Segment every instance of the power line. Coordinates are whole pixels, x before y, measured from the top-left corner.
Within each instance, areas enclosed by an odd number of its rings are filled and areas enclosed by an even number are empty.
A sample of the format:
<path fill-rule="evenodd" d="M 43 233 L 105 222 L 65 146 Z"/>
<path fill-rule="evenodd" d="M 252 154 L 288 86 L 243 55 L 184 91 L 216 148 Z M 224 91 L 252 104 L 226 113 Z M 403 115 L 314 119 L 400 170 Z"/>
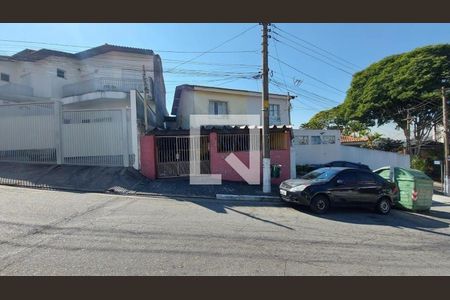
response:
<path fill-rule="evenodd" d="M 361 69 L 363 68 L 343 58 L 338 56 L 335 54 L 316 45 L 308 41 L 290 33 L 286 31 L 275 25 L 273 25 L 275 28 L 288 35 L 316 48 L 322 51 L 331 55 L 336 58 L 353 66 L 359 68 L 357 69 Z"/>
<path fill-rule="evenodd" d="M 279 40 L 275 38 L 273 38 L 275 41 L 280 43 L 284 45 L 293 49 L 298 52 L 313 58 L 336 69 L 341 71 L 347 74 L 352 76 L 353 74 L 340 67 L 334 65 L 322 59 L 310 54 L 295 47 Z"/>
<path fill-rule="evenodd" d="M 298 90 L 302 92 L 305 92 L 312 95 L 317 98 L 321 100 L 323 100 L 329 102 L 334 105 L 339 105 L 340 103 L 340 102 L 323 96 L 316 93 L 310 91 L 306 89 L 298 87 L 293 87 L 291 86 L 292 89 Z M 290 87 L 289 86 L 285 84 L 286 87 Z M 277 78 L 276 76 L 275 78 Z"/>
<path fill-rule="evenodd" d="M 282 77 L 285 84 L 287 86 L 286 80 L 280 63 L 278 60 L 278 64 Z M 277 48 L 276 43 L 273 44 L 275 49 L 276 57 L 279 59 L 278 49 Z"/>
<path fill-rule="evenodd" d="M 302 71 L 285 62 L 275 58 L 273 56 L 269 56 L 272 58 L 278 61 L 282 64 L 285 65 L 290 68 L 299 73 L 303 74 L 303 75 L 328 87 L 343 94 L 345 94 L 345 92 L 329 84 Z"/>
<path fill-rule="evenodd" d="M 278 61 L 282 64 L 287 66 L 292 69 L 308 77 L 309 78 L 321 83 L 324 85 L 329 87 L 344 94 L 345 94 L 345 92 L 325 82 L 310 75 L 302 71 L 301 71 L 287 63 L 270 55 L 269 56 L 273 59 L 274 59 Z"/>
<path fill-rule="evenodd" d="M 216 46 L 206 51 L 205 51 L 189 60 L 186 61 L 172 68 L 171 70 L 174 70 L 180 66 L 192 61 L 216 49 L 233 40 L 234 40 L 242 35 L 258 26 L 259 25 L 254 25 L 240 33 L 230 38 Z"/>
<path fill-rule="evenodd" d="M 274 30 L 274 34 L 278 35 L 277 36 L 289 41 L 290 42 L 303 48 L 308 50 L 329 60 L 340 65 L 345 68 L 356 70 L 359 70 L 354 67 L 347 64 L 343 64 L 343 63 L 335 59 L 331 58 L 331 57 L 313 49 L 309 47 L 307 47 L 296 41 L 288 38 L 285 36 L 275 31 Z"/>
<path fill-rule="evenodd" d="M 18 43 L 31 44 L 39 45 L 58 46 L 76 48 L 88 49 L 98 47 L 98 46 L 77 45 L 63 44 L 56 43 L 40 42 L 34 41 L 16 40 L 0 39 L 0 42 Z M 208 53 L 226 54 L 229 53 L 257 53 L 260 51 L 256 50 L 232 50 L 228 51 L 208 51 Z M 154 52 L 167 53 L 193 54 L 200 53 L 204 53 L 204 51 L 187 51 L 167 50 L 153 50 Z M 138 48 L 140 47 L 135 47 Z"/>

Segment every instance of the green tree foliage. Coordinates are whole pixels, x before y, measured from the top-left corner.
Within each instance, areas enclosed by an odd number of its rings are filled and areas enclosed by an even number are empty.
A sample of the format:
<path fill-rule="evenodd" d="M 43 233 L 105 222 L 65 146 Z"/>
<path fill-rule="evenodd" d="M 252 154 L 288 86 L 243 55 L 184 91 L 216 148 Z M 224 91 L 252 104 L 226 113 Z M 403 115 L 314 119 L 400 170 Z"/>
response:
<path fill-rule="evenodd" d="M 371 149 L 384 151 L 391 152 L 399 152 L 403 150 L 404 148 L 403 143 L 401 140 L 397 140 L 389 138 L 382 137 L 382 136 L 378 134 L 378 136 L 372 136 L 366 144 L 362 145 L 362 147 Z"/>
<path fill-rule="evenodd" d="M 314 115 L 308 122 L 301 125 L 302 128 L 313 129 L 342 129 L 344 121 L 340 119 L 339 106 L 328 110 L 322 111 Z"/>
<path fill-rule="evenodd" d="M 441 111 L 440 102 L 440 88 L 442 84 L 442 79 L 450 78 L 450 44 L 444 44 L 422 47 L 406 53 L 386 57 L 354 75 L 350 88 L 343 103 L 336 108 L 329 110 L 334 112 L 333 120 L 338 119 L 345 125 L 351 120 L 359 122 L 367 126 L 382 125 L 393 121 L 406 135 L 407 129 L 407 109 L 410 109 L 413 130 L 412 134 L 416 144 L 415 154 L 420 153 L 420 147 L 424 140 L 429 134 L 434 124 L 441 122 L 439 115 Z M 325 114 L 320 116 L 316 115 L 310 120 L 315 122 L 329 116 Z"/>

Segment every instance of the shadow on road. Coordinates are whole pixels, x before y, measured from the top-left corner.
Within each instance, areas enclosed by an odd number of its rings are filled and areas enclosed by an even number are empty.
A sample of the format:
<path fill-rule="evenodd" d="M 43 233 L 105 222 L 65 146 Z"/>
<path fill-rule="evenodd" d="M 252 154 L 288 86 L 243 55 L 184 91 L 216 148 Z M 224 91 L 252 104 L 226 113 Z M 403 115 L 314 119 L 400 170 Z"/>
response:
<path fill-rule="evenodd" d="M 240 201 L 234 201 L 208 200 L 198 200 L 200 201 L 193 200 L 189 200 L 185 198 L 173 197 L 170 198 L 176 200 L 186 202 L 190 202 L 200 206 L 208 209 L 217 213 L 221 213 L 225 214 L 228 213 L 227 210 L 236 213 L 249 217 L 256 220 L 260 221 L 290 230 L 295 230 L 290 227 L 277 222 L 259 217 L 249 213 L 238 210 L 236 207 L 264 207 L 285 206 L 283 203 L 271 202 Z"/>
<path fill-rule="evenodd" d="M 369 209 L 365 208 L 333 208 L 327 213 L 323 215 L 318 215 L 311 212 L 305 207 L 292 206 L 298 211 L 316 217 L 332 221 L 348 223 L 359 225 L 370 225 L 389 226 L 397 228 L 407 228 L 450 237 L 449 233 L 438 232 L 433 230 L 446 228 L 450 228 L 450 223 L 434 219 L 435 218 L 450 220 L 450 213 L 448 212 L 434 210 L 424 213 L 417 213 L 401 210 L 393 209 L 389 215 L 380 215 Z"/>

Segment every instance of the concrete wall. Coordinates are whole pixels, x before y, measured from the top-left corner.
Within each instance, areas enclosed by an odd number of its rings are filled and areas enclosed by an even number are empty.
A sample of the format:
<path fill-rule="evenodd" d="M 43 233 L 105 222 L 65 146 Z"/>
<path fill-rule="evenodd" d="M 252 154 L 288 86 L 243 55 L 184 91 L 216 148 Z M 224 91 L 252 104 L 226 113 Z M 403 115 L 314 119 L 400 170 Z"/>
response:
<path fill-rule="evenodd" d="M 309 130 L 295 129 L 293 131 L 294 135 L 293 144 L 295 151 L 295 155 L 296 165 L 315 164 L 319 164 L 326 163 L 337 160 L 343 160 L 358 163 L 362 163 L 367 165 L 372 169 L 390 165 L 407 168 L 410 167 L 410 156 L 396 153 L 342 145 L 341 146 L 339 138 L 340 134 L 338 130 Z M 304 135 L 315 136 L 332 135 L 336 137 L 336 144 L 311 144 L 311 139 L 309 144 L 305 145 L 299 144 L 300 136 L 306 136 Z"/>
<path fill-rule="evenodd" d="M 192 90 L 184 89 L 181 94 L 177 117 L 177 126 L 185 129 L 189 129 L 189 116 L 192 114 L 209 114 L 209 101 L 212 100 L 227 102 L 228 114 L 261 114 L 261 96 L 259 95 L 233 93 L 225 90 L 220 92 L 201 90 Z M 289 125 L 289 101 L 287 98 L 272 96 L 269 100 L 271 104 L 280 104 L 280 121 L 277 125 Z M 276 124 L 271 121 L 271 125 Z"/>

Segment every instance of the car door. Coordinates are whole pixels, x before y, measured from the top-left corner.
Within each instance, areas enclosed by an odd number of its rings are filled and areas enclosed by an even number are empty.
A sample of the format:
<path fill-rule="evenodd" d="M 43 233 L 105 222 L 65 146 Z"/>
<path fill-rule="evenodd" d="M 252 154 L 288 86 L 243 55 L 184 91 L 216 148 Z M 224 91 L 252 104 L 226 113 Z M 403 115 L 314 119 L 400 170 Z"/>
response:
<path fill-rule="evenodd" d="M 377 201 L 383 187 L 380 181 L 376 180 L 375 176 L 369 172 L 358 171 L 357 178 L 356 196 L 357 200 L 356 203 L 364 205 L 372 205 Z"/>
<path fill-rule="evenodd" d="M 355 191 L 356 185 L 356 172 L 353 170 L 344 170 L 337 175 L 332 181 L 329 190 L 330 195 L 334 203 L 338 205 L 348 205 L 353 203 L 356 199 Z"/>

